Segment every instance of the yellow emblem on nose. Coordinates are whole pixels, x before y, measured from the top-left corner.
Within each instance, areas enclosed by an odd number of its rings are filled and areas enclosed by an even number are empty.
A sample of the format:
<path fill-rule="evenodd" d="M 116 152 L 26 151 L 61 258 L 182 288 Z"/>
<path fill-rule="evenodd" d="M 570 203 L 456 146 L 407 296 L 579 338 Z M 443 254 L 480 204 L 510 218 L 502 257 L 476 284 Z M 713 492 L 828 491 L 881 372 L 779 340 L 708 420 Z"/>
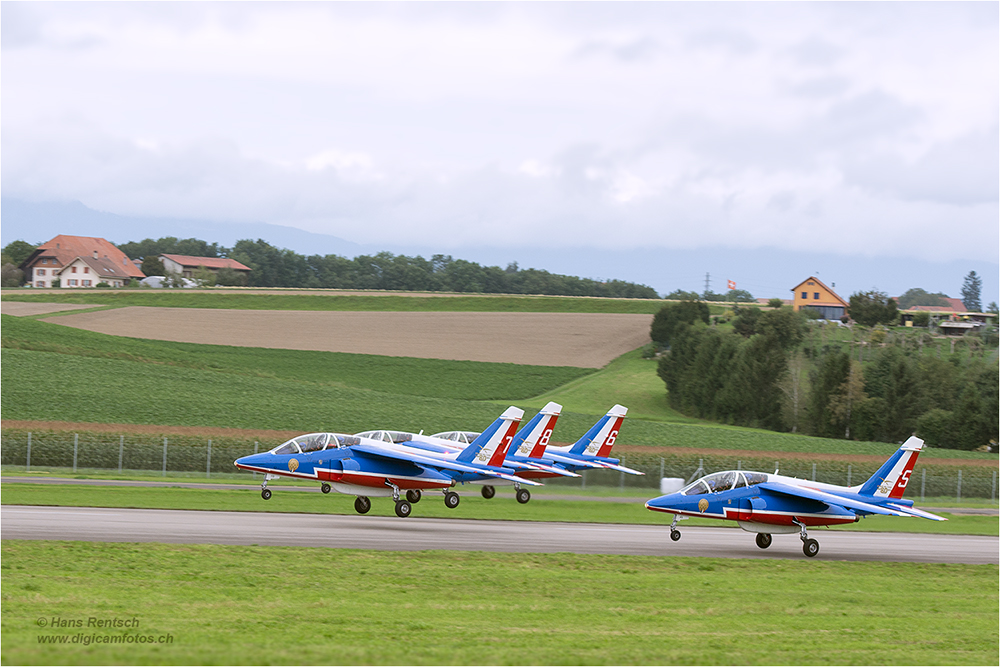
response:
<path fill-rule="evenodd" d="M 703 498 L 700 499 L 698 504 L 699 510 L 703 513 L 708 509 L 709 503 L 707 499 Z"/>
<path fill-rule="evenodd" d="M 293 459 L 290 459 L 288 465 L 290 472 L 295 472 L 299 466 L 298 462 L 295 458 L 291 458 Z"/>

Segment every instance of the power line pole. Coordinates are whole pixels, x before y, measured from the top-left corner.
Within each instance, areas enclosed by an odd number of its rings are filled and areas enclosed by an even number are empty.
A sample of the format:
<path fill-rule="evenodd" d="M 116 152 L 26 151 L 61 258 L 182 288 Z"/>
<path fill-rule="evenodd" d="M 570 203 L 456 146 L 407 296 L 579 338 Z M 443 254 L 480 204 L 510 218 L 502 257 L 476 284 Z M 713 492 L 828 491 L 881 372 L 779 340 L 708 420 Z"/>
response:
<path fill-rule="evenodd" d="M 710 292 L 710 273 L 706 272 L 705 283 L 705 287 L 704 294 L 707 298 L 707 296 Z"/>

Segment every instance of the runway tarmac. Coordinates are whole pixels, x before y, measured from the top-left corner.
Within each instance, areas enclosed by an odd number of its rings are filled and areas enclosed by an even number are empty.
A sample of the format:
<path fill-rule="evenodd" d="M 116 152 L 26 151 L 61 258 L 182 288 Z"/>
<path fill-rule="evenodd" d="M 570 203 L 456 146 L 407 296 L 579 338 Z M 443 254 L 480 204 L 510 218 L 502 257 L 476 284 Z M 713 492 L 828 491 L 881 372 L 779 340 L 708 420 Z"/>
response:
<path fill-rule="evenodd" d="M 752 534 L 732 528 L 681 527 L 683 538 L 673 543 L 665 526 L 444 519 L 205 511 L 23 506 L 0 506 L 0 538 L 5 539 L 28 539 L 130 542 L 201 543 L 242 545 L 296 546 L 408 551 L 437 549 L 473 551 L 600 554 L 805 559 L 797 535 L 776 535 L 769 550 L 757 549 Z M 1000 564 L 999 540 L 995 537 L 898 533 L 864 533 L 814 530 L 810 534 L 822 545 L 817 560 L 878 561 L 940 563 Z"/>

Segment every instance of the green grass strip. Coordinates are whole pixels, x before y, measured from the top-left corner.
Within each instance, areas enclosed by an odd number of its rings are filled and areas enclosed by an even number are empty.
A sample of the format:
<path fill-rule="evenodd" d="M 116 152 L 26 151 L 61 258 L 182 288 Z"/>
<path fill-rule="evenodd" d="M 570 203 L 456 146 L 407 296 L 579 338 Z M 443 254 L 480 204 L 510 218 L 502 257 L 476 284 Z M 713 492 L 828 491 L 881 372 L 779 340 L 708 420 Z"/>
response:
<path fill-rule="evenodd" d="M 3 504 L 234 511 L 354 515 L 354 497 L 334 493 L 324 495 L 282 490 L 281 482 L 269 483 L 273 495 L 270 501 L 263 501 L 257 489 L 200 489 L 161 487 L 114 487 L 78 485 L 32 484 L 20 483 L 3 484 Z M 631 503 L 547 498 L 539 492 L 525 505 L 518 504 L 512 497 L 482 498 L 477 485 L 459 486 L 462 499 L 457 509 L 446 509 L 441 494 L 426 493 L 421 501 L 413 506 L 413 516 L 456 519 L 478 519 L 669 525 L 671 517 L 646 510 L 641 499 Z M 950 521 L 940 522 L 910 518 L 871 516 L 855 524 L 828 530 L 985 535 L 998 535 L 1000 527 L 996 517 L 944 514 Z M 395 516 L 391 499 L 373 498 L 371 516 Z M 724 526 L 735 527 L 735 523 L 694 518 L 686 521 L 683 525 Z M 507 489 L 500 487 L 497 491 L 502 495 Z M 648 498 L 659 495 L 653 491 Z"/>
<path fill-rule="evenodd" d="M 4 642 L 3 664 L 706 664 L 996 664 L 997 566 L 739 560 L 558 554 L 500 554 L 469 552 L 383 552 L 276 547 L 3 541 L 2 545 Z M 135 629 L 87 628 L 90 619 L 136 621 Z M 151 638 L 153 643 L 88 643 L 103 635 Z M 66 644 L 40 643 L 49 637 L 67 637 Z"/>
<path fill-rule="evenodd" d="M 474 400 L 499 399 L 515 400 L 534 396 L 591 373 L 592 369 L 408 358 L 371 355 L 195 344 L 113 336 L 4 314 L 0 319 L 2 323 L 2 344 L 3 348 L 49 352 L 71 356 L 121 360 L 193 369 L 210 370 L 253 377 L 274 378 L 332 386 L 370 389 L 400 395 Z"/>
<path fill-rule="evenodd" d="M 424 293 L 410 295 L 388 294 L 345 294 L 329 291 L 319 291 L 309 294 L 281 294 L 248 291 L 178 290 L 151 290 L 141 289 L 125 291 L 84 290 L 66 290 L 62 292 L 31 293 L 27 291 L 3 291 L 3 301 L 92 304 L 106 305 L 261 310 L 453 312 L 522 312 L 654 314 L 666 303 L 657 299 L 618 299 L 591 297 L 501 296 L 484 295 L 468 296 L 442 295 L 428 296 Z"/>

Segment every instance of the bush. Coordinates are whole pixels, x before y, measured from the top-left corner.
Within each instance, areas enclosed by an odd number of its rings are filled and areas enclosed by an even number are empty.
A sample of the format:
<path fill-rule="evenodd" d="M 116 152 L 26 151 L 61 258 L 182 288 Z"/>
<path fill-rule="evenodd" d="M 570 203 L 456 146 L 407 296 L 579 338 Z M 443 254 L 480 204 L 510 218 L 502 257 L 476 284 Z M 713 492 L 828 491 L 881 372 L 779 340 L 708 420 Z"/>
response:
<path fill-rule="evenodd" d="M 920 327 L 927 327 L 929 324 L 930 316 L 928 312 L 922 312 L 918 312 L 913 315 L 913 326 Z"/>
<path fill-rule="evenodd" d="M 710 321 L 709 307 L 706 303 L 694 301 L 684 301 L 677 304 L 666 305 L 655 314 L 651 326 L 651 339 L 655 342 L 665 346 L 670 344 L 671 338 L 679 326 L 683 324 L 691 324 L 699 320 L 706 324 Z"/>
<path fill-rule="evenodd" d="M 779 298 L 771 298 L 768 302 L 768 307 L 777 309 L 783 307 L 783 301 Z"/>
<path fill-rule="evenodd" d="M 21 285 L 23 281 L 23 272 L 12 263 L 5 263 L 0 270 L 0 286 L 7 287 L 17 287 Z"/>

